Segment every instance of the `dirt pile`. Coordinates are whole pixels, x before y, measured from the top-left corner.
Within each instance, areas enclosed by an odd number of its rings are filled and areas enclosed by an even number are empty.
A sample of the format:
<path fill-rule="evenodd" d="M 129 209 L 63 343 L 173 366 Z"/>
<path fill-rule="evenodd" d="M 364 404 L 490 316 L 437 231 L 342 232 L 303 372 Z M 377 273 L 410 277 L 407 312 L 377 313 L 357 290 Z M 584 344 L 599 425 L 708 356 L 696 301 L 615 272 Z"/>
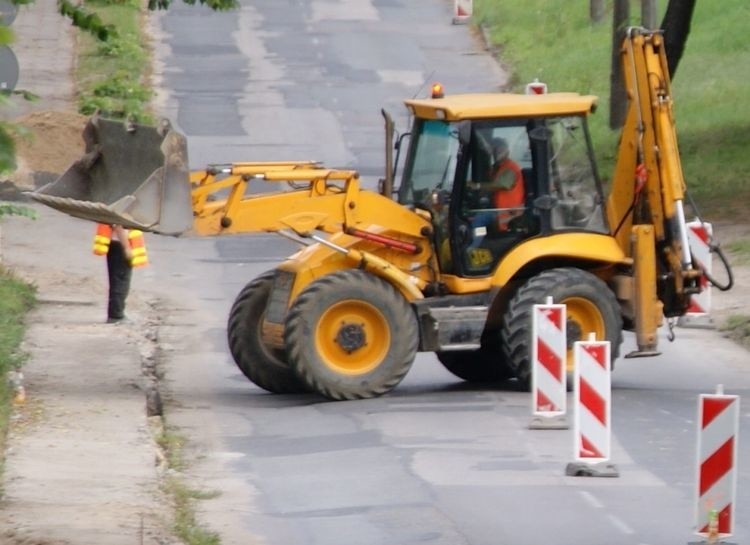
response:
<path fill-rule="evenodd" d="M 18 188 L 24 190 L 36 188 L 54 179 L 67 169 L 72 163 L 83 155 L 84 147 L 82 132 L 88 118 L 76 113 L 64 111 L 36 111 L 18 118 L 13 122 L 18 126 L 20 134 L 16 138 L 17 170 L 7 178 Z"/>

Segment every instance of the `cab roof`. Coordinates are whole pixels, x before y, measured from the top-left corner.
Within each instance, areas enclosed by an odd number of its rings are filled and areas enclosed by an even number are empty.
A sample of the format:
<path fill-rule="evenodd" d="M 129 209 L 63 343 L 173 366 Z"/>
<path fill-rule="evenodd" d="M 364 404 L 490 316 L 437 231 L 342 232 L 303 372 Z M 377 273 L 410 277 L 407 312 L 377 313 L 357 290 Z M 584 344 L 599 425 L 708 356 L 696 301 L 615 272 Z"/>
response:
<path fill-rule="evenodd" d="M 581 95 L 577 93 L 551 93 L 536 95 L 501 93 L 479 93 L 475 94 L 464 94 L 448 95 L 443 98 L 434 98 L 406 100 L 405 104 L 416 117 L 428 119 L 442 119 L 453 121 L 468 119 L 478 119 L 558 116 L 563 115 L 586 115 L 594 111 L 597 97 L 590 95 Z"/>

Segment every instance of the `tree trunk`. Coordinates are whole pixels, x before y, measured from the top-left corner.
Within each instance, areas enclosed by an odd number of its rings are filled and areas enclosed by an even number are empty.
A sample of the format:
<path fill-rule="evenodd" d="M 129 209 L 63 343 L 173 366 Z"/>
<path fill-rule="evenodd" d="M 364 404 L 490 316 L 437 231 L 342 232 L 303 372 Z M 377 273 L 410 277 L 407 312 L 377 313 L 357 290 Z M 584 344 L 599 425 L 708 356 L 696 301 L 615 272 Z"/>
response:
<path fill-rule="evenodd" d="M 620 129 L 624 123 L 627 110 L 627 98 L 622 71 L 620 52 L 627 27 L 629 23 L 629 0 L 614 0 L 612 43 L 610 86 L 610 117 L 609 124 L 611 129 Z"/>
<path fill-rule="evenodd" d="M 669 0 L 667 8 L 661 27 L 664 32 L 664 42 L 670 78 L 673 78 L 680 60 L 684 51 L 685 46 L 690 30 L 691 22 L 696 0 Z"/>
<path fill-rule="evenodd" d="M 645 28 L 651 30 L 656 28 L 656 4 L 655 0 L 641 0 L 641 25 Z"/>
<path fill-rule="evenodd" d="M 603 20 L 605 13 L 605 5 L 604 0 L 590 0 L 589 6 L 590 16 L 590 21 L 596 23 L 600 22 Z"/>

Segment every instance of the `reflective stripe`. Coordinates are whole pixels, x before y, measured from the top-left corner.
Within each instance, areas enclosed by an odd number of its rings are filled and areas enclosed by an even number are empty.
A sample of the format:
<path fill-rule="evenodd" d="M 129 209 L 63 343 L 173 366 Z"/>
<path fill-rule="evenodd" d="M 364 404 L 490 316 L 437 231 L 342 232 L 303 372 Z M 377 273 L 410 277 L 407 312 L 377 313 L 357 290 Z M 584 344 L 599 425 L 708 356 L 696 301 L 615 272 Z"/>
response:
<path fill-rule="evenodd" d="M 135 229 L 129 231 L 128 240 L 132 253 L 132 257 L 129 264 L 134 268 L 146 266 L 148 263 L 148 259 L 144 237 L 142 231 Z"/>
<path fill-rule="evenodd" d="M 104 224 L 97 224 L 97 226 L 93 246 L 93 253 L 96 255 L 106 255 L 109 250 L 111 240 L 112 230 L 111 226 Z"/>

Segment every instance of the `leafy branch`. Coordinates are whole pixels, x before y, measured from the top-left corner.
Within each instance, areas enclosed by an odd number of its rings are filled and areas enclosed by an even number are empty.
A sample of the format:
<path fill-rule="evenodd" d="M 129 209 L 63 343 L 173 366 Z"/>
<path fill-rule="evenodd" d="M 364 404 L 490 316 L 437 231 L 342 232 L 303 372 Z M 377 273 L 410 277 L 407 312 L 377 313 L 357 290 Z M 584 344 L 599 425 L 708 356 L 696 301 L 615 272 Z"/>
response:
<path fill-rule="evenodd" d="M 86 31 L 102 41 L 106 41 L 113 37 L 117 36 L 116 28 L 112 25 L 103 23 L 97 14 L 90 12 L 81 6 L 73 3 L 69 0 L 57 0 L 58 9 L 61 14 L 71 20 L 74 26 Z"/>
<path fill-rule="evenodd" d="M 216 11 L 221 11 L 233 9 L 239 6 L 238 0 L 199 0 L 200 5 L 205 5 Z M 168 9 L 174 0 L 149 0 L 148 5 L 149 10 Z M 183 0 L 184 4 L 192 5 L 196 5 L 196 0 Z"/>
<path fill-rule="evenodd" d="M 37 219 L 37 212 L 29 207 L 17 205 L 11 203 L 5 202 L 0 202 L 0 218 L 13 215 L 16 216 L 23 216 L 32 219 Z"/>

